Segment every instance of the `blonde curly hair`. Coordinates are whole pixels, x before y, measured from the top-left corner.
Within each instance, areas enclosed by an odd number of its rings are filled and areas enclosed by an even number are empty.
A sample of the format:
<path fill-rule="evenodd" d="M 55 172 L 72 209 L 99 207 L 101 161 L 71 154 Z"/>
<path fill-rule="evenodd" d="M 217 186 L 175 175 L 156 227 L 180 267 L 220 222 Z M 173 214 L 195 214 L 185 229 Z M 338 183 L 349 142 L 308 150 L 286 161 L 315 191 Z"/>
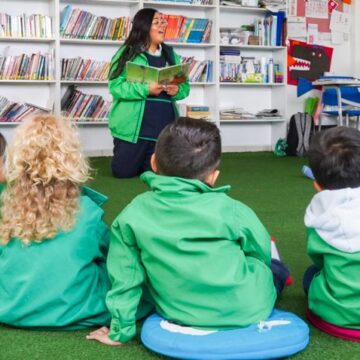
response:
<path fill-rule="evenodd" d="M 27 244 L 34 241 L 39 242 L 54 237 L 60 230 L 67 231 L 73 227 L 75 220 L 75 215 L 79 208 L 80 185 L 87 181 L 89 177 L 89 165 L 80 150 L 80 143 L 76 129 L 74 129 L 69 121 L 59 119 L 52 115 L 38 115 L 17 126 L 12 144 L 8 147 L 5 165 L 5 177 L 7 185 L 2 196 L 0 235 L 1 242 L 8 243 L 13 237 L 17 237 Z"/>

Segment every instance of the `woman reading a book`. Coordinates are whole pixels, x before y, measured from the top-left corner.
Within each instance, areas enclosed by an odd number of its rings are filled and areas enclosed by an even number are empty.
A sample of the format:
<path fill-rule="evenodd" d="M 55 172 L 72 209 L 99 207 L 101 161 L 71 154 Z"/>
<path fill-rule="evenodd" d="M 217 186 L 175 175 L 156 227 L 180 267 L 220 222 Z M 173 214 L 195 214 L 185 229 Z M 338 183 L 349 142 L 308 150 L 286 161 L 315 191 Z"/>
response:
<path fill-rule="evenodd" d="M 150 158 L 154 151 L 156 139 L 163 128 L 177 117 L 176 101 L 186 98 L 189 93 L 189 85 L 188 80 L 177 85 L 171 84 L 167 85 L 145 81 L 140 78 L 138 82 L 128 81 L 126 67 L 127 62 L 159 68 L 180 64 L 180 58 L 171 47 L 163 43 L 167 24 L 165 17 L 155 9 L 146 8 L 138 11 L 133 20 L 132 29 L 126 42 L 116 53 L 112 59 L 109 77 L 109 89 L 113 99 L 113 104 L 109 116 L 109 127 L 114 140 L 112 167 L 113 175 L 120 178 L 134 177 L 150 169 Z"/>

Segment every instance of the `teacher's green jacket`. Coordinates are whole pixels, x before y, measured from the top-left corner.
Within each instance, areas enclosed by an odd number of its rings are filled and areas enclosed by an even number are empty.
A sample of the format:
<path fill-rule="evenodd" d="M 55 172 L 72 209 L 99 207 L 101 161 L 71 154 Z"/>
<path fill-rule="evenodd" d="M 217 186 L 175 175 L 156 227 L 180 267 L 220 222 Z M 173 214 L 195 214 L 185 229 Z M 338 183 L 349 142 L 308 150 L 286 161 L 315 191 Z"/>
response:
<path fill-rule="evenodd" d="M 109 89 L 113 99 L 113 103 L 109 115 L 109 126 L 112 136 L 119 139 L 134 143 L 138 141 L 139 134 L 142 122 L 146 100 L 149 94 L 149 84 L 143 83 L 130 82 L 126 81 L 127 75 L 125 68 L 118 77 L 109 81 Z M 175 101 L 183 99 L 189 95 L 190 87 L 188 82 L 180 83 L 178 93 L 172 97 L 174 101 L 175 112 L 177 113 L 176 105 Z M 116 68 L 116 64 L 126 47 L 122 46 L 112 58 L 110 69 L 110 79 L 112 73 Z M 131 61 L 141 65 L 149 65 L 145 54 L 140 54 Z M 173 56 L 175 64 L 181 64 L 180 57 L 169 46 L 163 45 L 169 49 Z"/>

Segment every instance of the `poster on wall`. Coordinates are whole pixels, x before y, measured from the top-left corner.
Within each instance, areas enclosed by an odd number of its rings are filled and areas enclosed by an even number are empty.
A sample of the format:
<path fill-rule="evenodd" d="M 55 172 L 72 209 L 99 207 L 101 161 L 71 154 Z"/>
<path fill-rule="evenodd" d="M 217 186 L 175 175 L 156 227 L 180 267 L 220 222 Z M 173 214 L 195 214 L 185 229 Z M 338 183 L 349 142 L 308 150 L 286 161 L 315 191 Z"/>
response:
<path fill-rule="evenodd" d="M 289 40 L 288 51 L 288 70 L 287 68 L 288 76 L 288 84 L 293 85 L 297 85 L 300 78 L 310 81 L 316 80 L 326 72 L 330 71 L 333 48 L 317 45 L 313 45 L 297 40 Z"/>
<path fill-rule="evenodd" d="M 309 18 L 326 19 L 328 18 L 328 0 L 308 0 L 306 1 L 305 2 L 305 17 Z"/>

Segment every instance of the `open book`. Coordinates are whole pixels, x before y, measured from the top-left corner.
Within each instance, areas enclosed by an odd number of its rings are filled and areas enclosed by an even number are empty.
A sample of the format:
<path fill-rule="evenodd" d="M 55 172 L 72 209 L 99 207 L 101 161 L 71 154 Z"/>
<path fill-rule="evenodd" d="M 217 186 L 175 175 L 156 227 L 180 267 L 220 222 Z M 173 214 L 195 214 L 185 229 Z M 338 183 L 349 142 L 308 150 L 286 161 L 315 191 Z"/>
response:
<path fill-rule="evenodd" d="M 159 68 L 144 65 L 140 65 L 132 62 L 127 62 L 126 67 L 127 77 L 127 81 L 132 82 L 153 83 L 157 83 L 165 85 L 174 84 L 176 85 L 184 82 L 187 80 L 189 73 L 189 64 L 181 64 L 167 67 Z"/>

